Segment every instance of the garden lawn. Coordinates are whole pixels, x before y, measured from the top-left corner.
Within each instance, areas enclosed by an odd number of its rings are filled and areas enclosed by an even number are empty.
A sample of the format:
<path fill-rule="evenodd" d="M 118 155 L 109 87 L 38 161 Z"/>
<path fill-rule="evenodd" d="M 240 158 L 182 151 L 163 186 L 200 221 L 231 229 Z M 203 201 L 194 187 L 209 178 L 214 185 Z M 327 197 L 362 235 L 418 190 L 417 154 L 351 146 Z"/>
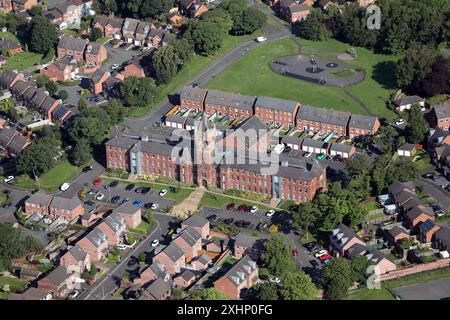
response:
<path fill-rule="evenodd" d="M 235 47 L 244 42 L 261 34 L 261 30 L 254 33 L 254 34 L 242 36 L 229 36 L 225 39 L 221 48 L 216 54 L 207 57 L 200 55 L 194 55 L 191 60 L 178 74 L 170 83 L 159 87 L 158 94 L 154 99 L 153 106 L 158 106 L 157 105 L 167 98 L 168 94 L 172 93 L 182 86 L 195 76 L 199 74 L 220 57 L 227 53 Z M 130 116 L 138 118 L 143 116 L 150 112 L 152 108 L 152 106 L 146 106 L 144 107 L 136 108 L 131 111 Z"/>
<path fill-rule="evenodd" d="M 253 205 L 257 205 L 260 210 L 267 211 L 271 209 L 259 203 L 248 200 L 244 200 L 236 199 L 223 195 L 218 195 L 207 192 L 206 191 L 199 203 L 198 210 L 205 206 L 208 207 L 221 208 L 228 204 L 233 203 L 237 206 L 242 204 Z"/>
<path fill-rule="evenodd" d="M 63 161 L 65 162 L 60 162 L 53 168 L 39 178 L 39 183 L 34 180 L 27 175 L 17 176 L 14 185 L 15 186 L 26 189 L 35 190 L 39 188 L 39 186 L 46 191 L 51 192 L 58 191 L 60 186 L 65 182 L 71 181 L 78 172 L 80 172 L 79 168 L 71 164 L 67 161 Z"/>
<path fill-rule="evenodd" d="M 397 57 L 388 55 L 376 54 L 371 50 L 364 48 L 356 47 L 357 60 L 353 61 L 346 61 L 345 63 L 358 67 L 365 70 L 366 76 L 364 82 L 349 86 L 348 89 L 352 94 L 358 98 L 375 114 L 388 120 L 392 120 L 396 117 L 395 113 L 386 107 L 386 103 L 392 93 L 396 91 L 395 78 L 393 71 Z M 296 40 L 302 47 L 302 52 L 308 55 L 313 54 L 320 57 L 335 59 L 337 55 L 345 52 L 350 46 L 342 42 L 332 39 L 320 42 L 316 42 L 297 38 Z"/>
<path fill-rule="evenodd" d="M 8 64 L 5 66 L 12 70 L 16 70 L 21 71 L 40 63 L 43 55 L 39 54 L 30 52 L 23 52 L 15 56 L 12 56 L 8 58 Z"/>
<path fill-rule="evenodd" d="M 7 299 L 10 293 L 5 292 L 1 292 L 1 290 L 5 285 L 9 285 L 10 287 L 10 292 L 14 292 L 22 290 L 25 287 L 26 281 L 21 280 L 17 278 L 10 277 L 4 276 L 0 276 L 0 300 L 3 299 Z"/>
<path fill-rule="evenodd" d="M 344 299 L 345 300 L 395 300 L 394 296 L 386 289 L 384 288 L 380 288 L 382 289 L 363 289 L 355 291 L 347 295 Z"/>
<path fill-rule="evenodd" d="M 278 98 L 297 100 L 303 104 L 307 104 L 319 107 L 325 107 L 343 111 L 349 111 L 360 114 L 365 112 L 358 105 L 339 88 L 320 85 L 287 77 L 277 74 L 270 69 L 269 64 L 274 59 L 285 56 L 290 56 L 298 54 L 298 47 L 291 39 L 283 39 L 256 47 L 239 60 L 232 65 L 220 75 L 206 85 L 207 88 L 255 96 L 262 95 Z"/>
<path fill-rule="evenodd" d="M 19 39 L 13 34 L 9 32 L 0 32 L 0 38 L 4 38 L 5 39 L 16 43 L 20 43 Z"/>

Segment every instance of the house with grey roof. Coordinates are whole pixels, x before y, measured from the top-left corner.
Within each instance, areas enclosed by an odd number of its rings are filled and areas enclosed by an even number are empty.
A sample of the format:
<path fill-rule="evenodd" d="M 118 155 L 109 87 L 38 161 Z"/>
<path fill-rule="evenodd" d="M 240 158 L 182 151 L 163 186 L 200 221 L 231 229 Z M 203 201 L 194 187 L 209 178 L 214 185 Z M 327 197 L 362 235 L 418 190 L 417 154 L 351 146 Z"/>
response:
<path fill-rule="evenodd" d="M 85 252 L 82 247 L 77 244 L 72 247 L 64 254 L 63 254 L 59 260 L 60 265 L 64 266 L 67 268 L 71 267 L 72 268 L 76 268 L 77 272 L 82 273 L 85 271 L 90 270 L 91 266 L 91 262 L 90 255 Z"/>
<path fill-rule="evenodd" d="M 302 151 L 304 151 L 318 154 L 321 153 L 328 154 L 329 144 L 325 142 L 319 140 L 315 140 L 310 138 L 304 138 L 302 144 Z"/>
<path fill-rule="evenodd" d="M 246 255 L 253 258 L 254 260 L 258 260 L 261 255 L 265 250 L 264 244 L 265 240 L 258 237 L 252 236 L 244 232 L 240 232 L 234 237 L 233 252 L 233 258 L 239 259 Z"/>
<path fill-rule="evenodd" d="M 200 233 L 202 238 L 204 239 L 208 237 L 209 237 L 210 229 L 210 225 L 209 221 L 202 216 L 197 214 L 193 215 L 192 215 L 181 223 L 181 229 L 185 229 L 189 227 L 193 227 L 196 231 Z"/>
<path fill-rule="evenodd" d="M 142 300 L 165 300 L 169 298 L 171 294 L 171 286 L 169 282 L 167 282 L 160 278 L 158 278 L 148 285 L 144 287 L 144 291 L 139 299 Z"/>
<path fill-rule="evenodd" d="M 5 70 L 0 76 L 0 84 L 1 88 L 5 89 L 9 89 L 14 85 L 16 81 L 21 80 L 19 79 L 24 80 L 17 72 L 10 70 Z"/>
<path fill-rule="evenodd" d="M 37 281 L 37 289 L 45 290 L 51 293 L 55 296 L 61 297 L 65 297 L 71 292 L 78 287 L 79 283 L 83 281 L 80 277 L 80 274 L 71 269 L 64 266 L 60 265 L 53 270 L 44 277 Z"/>
<path fill-rule="evenodd" d="M 381 124 L 377 117 L 373 116 L 365 115 L 360 115 L 352 114 L 349 121 L 348 126 L 348 136 L 352 139 L 356 137 L 365 136 L 373 136 L 377 132 L 381 125 Z"/>
<path fill-rule="evenodd" d="M 59 40 L 57 48 L 57 55 L 59 59 L 63 58 L 67 56 L 74 59 L 79 62 L 84 62 L 84 52 L 88 42 L 84 39 L 64 36 L 62 36 Z"/>
<path fill-rule="evenodd" d="M 277 127 L 281 126 L 285 128 L 295 127 L 295 123 L 296 115 L 300 106 L 299 102 L 292 100 L 281 99 L 262 96 L 258 96 L 256 100 L 255 105 L 255 114 L 265 123 L 269 125 L 273 125 Z"/>
<path fill-rule="evenodd" d="M 434 235 L 433 244 L 434 247 L 437 248 L 442 251 L 449 251 L 450 253 L 450 229 L 448 226 L 444 226 L 439 229 Z"/>
<path fill-rule="evenodd" d="M 216 113 L 220 116 L 228 115 L 231 119 L 245 119 L 249 117 L 253 114 L 253 108 L 255 100 L 255 97 L 213 90 L 208 90 L 208 92 L 205 101 L 205 106 L 204 110 L 206 115 L 210 116 Z"/>
<path fill-rule="evenodd" d="M 135 32 L 139 23 L 139 20 L 131 18 L 126 18 L 122 27 L 122 34 L 125 41 L 125 42 L 129 43 L 133 43 L 133 42 L 135 38 Z"/>
<path fill-rule="evenodd" d="M 356 153 L 356 149 L 353 145 L 349 145 L 340 143 L 332 143 L 329 149 L 329 154 L 332 156 L 340 155 L 341 157 L 345 159 L 350 158 Z"/>
<path fill-rule="evenodd" d="M 431 106 L 430 119 L 430 126 L 433 127 L 437 127 L 445 131 L 448 131 L 450 127 L 450 101 L 449 103 L 448 101 L 443 103 Z"/>
<path fill-rule="evenodd" d="M 214 288 L 224 294 L 228 297 L 232 299 L 236 299 L 240 297 L 241 291 L 244 289 L 248 289 L 255 285 L 259 282 L 258 273 L 258 267 L 255 262 L 248 256 L 244 256 L 237 262 L 220 278 L 214 282 Z"/>
<path fill-rule="evenodd" d="M 153 259 L 153 263 L 158 263 L 164 266 L 164 268 L 168 274 L 172 275 L 180 272 L 181 269 L 185 267 L 185 263 L 186 257 L 182 249 L 175 243 L 171 242 L 169 245 L 156 255 Z"/>
<path fill-rule="evenodd" d="M 422 108 L 426 107 L 425 106 L 425 99 L 415 95 L 412 96 L 404 96 L 400 98 L 395 100 L 392 102 L 395 107 L 395 110 L 398 111 L 402 112 L 406 110 L 410 110 L 413 105 L 417 105 Z"/>
<path fill-rule="evenodd" d="M 418 146 L 419 145 L 406 143 L 402 145 L 397 149 L 397 153 L 399 156 L 410 157 L 414 156 L 416 151 L 418 150 Z"/>
<path fill-rule="evenodd" d="M 358 244 L 365 246 L 366 244 L 351 228 L 341 223 L 331 232 L 330 237 L 330 244 L 331 252 L 336 256 L 345 256 L 346 253 L 353 245 Z"/>
<path fill-rule="evenodd" d="M 303 148 L 301 148 L 303 141 L 303 139 L 298 137 L 291 136 L 287 136 L 282 137 L 281 142 L 282 143 L 289 147 L 293 150 L 300 150 Z"/>
<path fill-rule="evenodd" d="M 189 287 L 196 279 L 196 275 L 192 270 L 186 269 L 174 278 L 174 284 L 176 287 L 185 288 Z"/>
<path fill-rule="evenodd" d="M 204 102 L 207 94 L 207 90 L 199 88 L 194 88 L 190 86 L 184 86 L 180 93 L 180 105 L 182 108 L 195 110 L 198 111 L 202 111 L 204 108 Z"/>
<path fill-rule="evenodd" d="M 297 129 L 301 131 L 308 131 L 321 132 L 325 134 L 333 133 L 336 137 L 345 136 L 347 135 L 347 127 L 350 117 L 350 112 L 345 112 L 337 111 L 330 109 L 313 107 L 306 105 L 302 105 L 299 109 L 296 119 L 297 123 Z"/>

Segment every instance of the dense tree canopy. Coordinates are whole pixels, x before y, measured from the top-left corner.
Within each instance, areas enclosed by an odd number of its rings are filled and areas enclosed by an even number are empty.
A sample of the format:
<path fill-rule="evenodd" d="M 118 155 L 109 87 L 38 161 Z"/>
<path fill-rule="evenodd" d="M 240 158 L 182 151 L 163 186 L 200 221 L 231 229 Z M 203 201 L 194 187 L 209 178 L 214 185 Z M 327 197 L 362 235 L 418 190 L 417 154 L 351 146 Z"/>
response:
<path fill-rule="evenodd" d="M 276 276 L 282 276 L 289 272 L 293 271 L 295 268 L 295 262 L 292 257 L 291 248 L 285 243 L 285 239 L 280 236 L 276 236 L 264 242 L 265 251 L 262 255 L 262 260 L 270 273 Z"/>
<path fill-rule="evenodd" d="M 36 179 L 41 175 L 49 170 L 55 166 L 56 162 L 55 158 L 58 154 L 58 148 L 54 143 L 53 139 L 46 138 L 42 138 L 32 144 L 23 151 L 18 158 L 16 166 L 17 170 L 22 173 L 26 173 Z"/>
<path fill-rule="evenodd" d="M 32 18 L 29 29 L 29 46 L 30 50 L 38 53 L 45 54 L 47 53 L 56 46 L 58 39 L 58 32 L 55 26 L 48 20 L 42 16 L 39 15 Z"/>
<path fill-rule="evenodd" d="M 160 48 L 152 55 L 152 65 L 155 71 L 156 76 L 158 83 L 162 84 L 170 82 L 176 75 L 182 62 L 179 57 L 175 49 L 172 45 L 168 45 Z"/>
<path fill-rule="evenodd" d="M 305 20 L 301 21 L 299 25 L 299 36 L 305 39 L 316 41 L 320 41 L 327 40 L 331 36 L 331 32 L 326 28 L 324 23 L 325 19 L 325 16 L 320 9 L 313 9 L 310 13 Z"/>
<path fill-rule="evenodd" d="M 418 105 L 413 105 L 411 109 L 410 109 L 408 126 L 407 129 L 407 137 L 409 142 L 414 144 L 418 144 L 423 143 L 425 139 L 428 132 L 429 128 L 427 121 L 426 121 L 423 113 Z"/>
<path fill-rule="evenodd" d="M 214 288 L 206 288 L 208 289 L 198 290 L 194 290 L 190 291 L 191 296 L 192 300 L 228 300 L 228 297 L 226 296 L 221 292 Z"/>
<path fill-rule="evenodd" d="M 349 288 L 350 288 L 353 283 L 353 274 L 348 260 L 341 257 L 339 257 L 334 259 L 322 269 L 322 275 L 320 279 L 325 291 L 328 298 L 332 300 L 339 300 L 345 297 Z"/>
<path fill-rule="evenodd" d="M 283 282 L 283 286 L 280 291 L 280 294 L 283 300 L 314 300 L 317 298 L 318 290 L 312 281 L 311 277 L 301 270 L 300 272 L 292 272 L 287 274 L 284 278 Z"/>
<path fill-rule="evenodd" d="M 156 86 L 154 80 L 151 78 L 146 77 L 142 78 L 138 78 L 134 76 L 130 76 L 125 79 L 120 85 L 120 91 L 121 97 L 125 105 L 131 107 L 135 106 L 142 107 L 152 103 L 153 97 L 156 96 Z"/>
<path fill-rule="evenodd" d="M 172 6 L 174 1 L 170 0 L 142 0 L 142 2 L 139 10 L 139 14 L 141 18 L 152 17 L 156 17 L 161 14 L 169 12 L 169 10 Z"/>
<path fill-rule="evenodd" d="M 256 285 L 251 288 L 251 293 L 252 291 L 253 297 L 257 300 L 277 300 L 279 299 L 278 286 L 277 284 L 269 282 L 264 282 Z"/>

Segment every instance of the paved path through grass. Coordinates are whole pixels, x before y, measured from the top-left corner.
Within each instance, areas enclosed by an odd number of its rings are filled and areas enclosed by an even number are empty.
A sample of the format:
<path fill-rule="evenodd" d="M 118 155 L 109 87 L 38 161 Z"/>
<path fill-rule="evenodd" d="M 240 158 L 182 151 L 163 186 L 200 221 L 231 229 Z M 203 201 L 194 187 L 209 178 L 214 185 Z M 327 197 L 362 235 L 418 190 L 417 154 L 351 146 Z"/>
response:
<path fill-rule="evenodd" d="M 204 187 L 198 187 L 195 191 L 190 194 L 186 199 L 177 205 L 172 208 L 171 213 L 173 215 L 186 218 L 189 214 L 191 214 L 196 211 L 197 211 L 198 206 L 206 190 Z"/>

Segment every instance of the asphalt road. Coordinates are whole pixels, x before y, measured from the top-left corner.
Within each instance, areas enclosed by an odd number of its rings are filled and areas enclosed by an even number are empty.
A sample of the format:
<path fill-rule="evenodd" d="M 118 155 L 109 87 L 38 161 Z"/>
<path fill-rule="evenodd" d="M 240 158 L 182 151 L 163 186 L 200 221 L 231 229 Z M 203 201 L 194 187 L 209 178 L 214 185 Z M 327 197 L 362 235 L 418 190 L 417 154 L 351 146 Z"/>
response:
<path fill-rule="evenodd" d="M 435 184 L 431 180 L 424 178 L 420 178 L 413 182 L 415 186 L 419 186 L 419 185 L 423 186 L 425 193 L 437 201 L 443 209 L 447 210 L 447 212 L 450 211 L 450 193 L 439 186 Z"/>
<path fill-rule="evenodd" d="M 87 288 L 79 297 L 79 300 L 103 300 L 111 298 L 111 294 L 118 288 L 119 281 L 128 269 L 129 269 L 128 264 L 132 259 L 136 259 L 143 251 L 148 255 L 152 254 L 154 250 L 151 246 L 151 242 L 155 239 L 163 240 L 163 236 L 168 232 L 170 227 L 177 220 L 173 217 L 161 214 L 155 214 L 154 218 L 156 223 L 149 235 L 136 245 L 133 249 L 126 251 L 120 263 L 108 270 L 108 271 L 104 277 L 92 286 Z"/>
<path fill-rule="evenodd" d="M 402 300 L 439 300 L 450 297 L 450 278 L 446 278 L 442 279 L 424 282 L 419 283 L 395 289 L 394 288 L 394 292 L 400 296 Z"/>

